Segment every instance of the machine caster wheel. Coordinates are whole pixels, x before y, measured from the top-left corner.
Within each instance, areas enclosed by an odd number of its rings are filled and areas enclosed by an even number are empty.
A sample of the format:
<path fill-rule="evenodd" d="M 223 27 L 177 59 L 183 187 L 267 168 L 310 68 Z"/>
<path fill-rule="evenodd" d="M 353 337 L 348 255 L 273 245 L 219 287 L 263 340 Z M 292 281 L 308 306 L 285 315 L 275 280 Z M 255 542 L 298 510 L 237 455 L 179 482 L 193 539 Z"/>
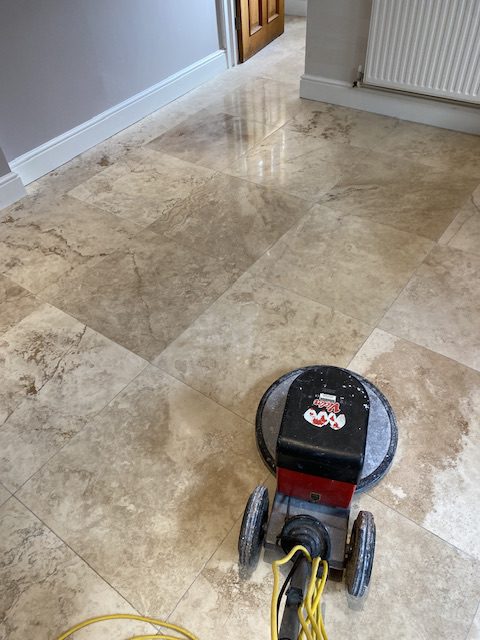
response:
<path fill-rule="evenodd" d="M 346 567 L 346 581 L 348 593 L 355 598 L 360 598 L 364 596 L 370 581 L 372 571 L 375 547 L 376 531 L 373 514 L 366 511 L 360 511 L 353 525 L 347 556 Z"/>
<path fill-rule="evenodd" d="M 239 560 L 240 569 L 243 574 L 249 574 L 256 568 L 259 558 L 265 535 L 268 516 L 269 504 L 268 490 L 265 486 L 261 485 L 256 487 L 248 499 L 243 518 L 238 542 Z"/>

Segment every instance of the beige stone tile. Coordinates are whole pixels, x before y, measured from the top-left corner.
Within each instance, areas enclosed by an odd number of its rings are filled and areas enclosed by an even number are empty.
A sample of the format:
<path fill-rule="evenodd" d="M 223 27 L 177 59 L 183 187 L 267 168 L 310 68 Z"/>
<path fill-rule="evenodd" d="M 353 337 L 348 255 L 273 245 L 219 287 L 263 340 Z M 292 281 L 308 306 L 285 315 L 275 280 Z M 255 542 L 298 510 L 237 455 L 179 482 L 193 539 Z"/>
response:
<path fill-rule="evenodd" d="M 373 324 L 379 319 L 408 281 L 414 271 L 425 257 L 432 246 L 429 240 L 353 216 L 344 216 L 323 206 L 315 206 L 300 223 L 283 237 L 253 265 L 251 272 L 276 285 L 281 286 L 349 315 Z"/>
<path fill-rule="evenodd" d="M 35 516 L 13 498 L 0 508 L 0 568 L 2 576 L 0 583 L 0 637 L 10 640 L 22 640 L 28 637 L 35 637 L 39 639 L 55 638 L 75 624 L 92 617 L 109 613 L 138 614 L 126 600 L 112 588 Z M 98 624 L 77 634 L 81 638 L 92 640 L 107 640 L 113 637 L 124 637 L 157 632 L 148 624 L 121 620 Z"/>
<path fill-rule="evenodd" d="M 319 139 L 368 148 L 378 146 L 380 141 L 389 136 L 396 128 L 398 121 L 394 118 L 377 115 L 372 113 L 320 102 L 303 100 L 302 105 L 291 121 L 287 124 L 287 128 L 310 138 L 314 137 Z"/>
<path fill-rule="evenodd" d="M 208 182 L 214 174 L 212 170 L 182 161 L 177 158 L 145 149 L 131 151 L 122 161 L 115 164 L 73 189 L 68 194 L 90 204 L 95 205 L 111 213 L 145 226 L 167 213 L 170 209 L 190 195 L 192 191 Z"/>
<path fill-rule="evenodd" d="M 372 151 L 365 154 L 355 168 L 344 175 L 330 192 L 320 200 L 325 204 L 329 204 L 337 210 L 389 225 L 402 230 L 418 233 L 434 240 L 439 238 L 469 198 L 479 181 L 465 175 L 437 170 L 390 155 Z"/>
<path fill-rule="evenodd" d="M 223 97 L 211 104 L 209 108 L 217 112 L 229 114 L 243 118 L 278 126 L 285 124 L 302 106 L 305 101 L 300 99 L 298 89 L 292 85 L 263 78 L 253 78 L 251 81 L 244 83 L 232 91 L 225 93 Z"/>
<path fill-rule="evenodd" d="M 354 638 L 358 640 L 394 640 L 407 638 L 449 640 L 464 640 L 475 612 L 480 587 L 478 577 L 479 563 L 370 497 L 364 495 L 358 505 L 374 513 L 377 529 L 377 543 L 370 592 L 362 610 L 349 609 L 344 584 L 328 581 L 323 600 L 326 606 L 326 630 L 331 638 Z M 261 561 L 257 569 L 247 582 L 239 578 L 237 566 L 237 545 L 240 520 L 180 602 L 172 615 L 179 623 L 189 624 L 200 637 L 230 640 L 249 636 L 264 640 L 270 638 L 269 616 L 272 586 L 271 566 Z"/>
<path fill-rule="evenodd" d="M 274 189 L 265 188 L 244 180 L 219 174 L 204 186 L 196 190 L 187 198 L 152 224 L 149 229 L 175 240 L 184 247 L 216 257 L 242 271 L 246 269 L 303 216 L 311 206 L 311 203 Z"/>
<path fill-rule="evenodd" d="M 434 248 L 382 320 L 380 327 L 394 334 L 426 347 L 476 369 L 480 370 L 480 340 L 479 336 L 480 292 L 478 285 L 480 274 L 480 257 L 451 248 L 438 246 Z"/>
<path fill-rule="evenodd" d="M 467 640 L 480 640 L 480 604 L 473 622 L 468 635 Z"/>
<path fill-rule="evenodd" d="M 480 176 L 480 137 L 415 123 L 399 121 L 398 125 L 387 138 L 378 141 L 377 147 L 380 151 L 447 171 L 456 171 L 467 174 L 479 180 Z"/>
<path fill-rule="evenodd" d="M 0 275 L 0 335 L 2 334 L 41 304 L 32 294 L 6 277 Z"/>
<path fill-rule="evenodd" d="M 375 330 L 348 366 L 377 384 L 393 406 L 399 425 L 399 445 L 393 466 L 387 477 L 373 491 L 374 496 L 445 540 L 480 560 L 480 542 L 478 538 L 478 514 L 473 505 L 480 504 L 480 469 L 478 463 L 480 452 L 480 427 L 478 423 L 480 408 L 480 374 L 445 357 L 379 330 Z"/>
<path fill-rule="evenodd" d="M 128 386 L 100 415 L 20 491 L 20 499 L 34 508 L 38 515 L 135 607 L 154 612 L 160 617 L 168 615 L 238 518 L 249 493 L 267 474 L 257 454 L 252 426 L 200 394 L 153 367 L 149 367 Z"/>
<path fill-rule="evenodd" d="M 216 114 L 211 111 L 203 110 L 190 117 L 149 143 L 149 148 L 177 157 L 181 159 L 208 167 L 221 170 L 255 145 L 259 143 L 274 130 L 274 126 L 221 113 Z"/>
<path fill-rule="evenodd" d="M 448 240 L 448 245 L 461 250 L 480 255 L 480 186 L 475 191 L 470 202 L 463 208 L 451 226 L 451 236 Z"/>
<path fill-rule="evenodd" d="M 31 291 L 37 292 L 50 285 L 66 275 L 89 265 L 94 264 L 119 248 L 127 246 L 131 239 L 142 229 L 138 225 L 66 196 L 50 202 L 40 201 L 31 208 L 19 210 L 15 216 L 11 213 L 3 218 L 0 228 L 0 271 Z"/>
<path fill-rule="evenodd" d="M 275 80 L 290 83 L 294 86 L 299 87 L 301 78 L 305 71 L 305 53 L 299 50 L 295 50 L 290 53 L 279 60 L 270 64 L 264 64 L 257 75 Z"/>
<path fill-rule="evenodd" d="M 193 387 L 249 420 L 253 421 L 258 403 L 263 393 L 274 380 L 291 369 L 320 362 L 344 366 L 369 334 L 369 328 L 362 323 L 319 304 L 268 284 L 246 274 L 182 334 L 155 360 L 156 364 Z"/>
<path fill-rule="evenodd" d="M 43 292 L 42 297 L 106 336 L 148 359 L 157 355 L 202 312 L 228 288 L 238 275 L 214 258 L 209 257 L 148 231 L 144 231 L 131 242 L 128 249 L 117 252 L 75 278 L 67 279 Z"/>
<path fill-rule="evenodd" d="M 44 304 L 3 335 L 0 341 L 0 378 L 4 381 L 0 392 L 2 415 L 0 426 L 0 480 L 13 492 L 66 443 L 145 367 L 146 362 L 51 306 Z"/>
<path fill-rule="evenodd" d="M 0 485 L 0 506 L 6 502 L 11 495 L 9 491 L 2 485 Z"/>
<path fill-rule="evenodd" d="M 289 130 L 283 127 L 264 140 L 262 144 L 257 146 L 226 168 L 224 172 L 247 179 L 262 185 L 284 190 L 294 195 L 311 200 L 317 200 L 333 188 L 335 184 L 352 170 L 362 153 L 359 148 L 306 136 Z"/>

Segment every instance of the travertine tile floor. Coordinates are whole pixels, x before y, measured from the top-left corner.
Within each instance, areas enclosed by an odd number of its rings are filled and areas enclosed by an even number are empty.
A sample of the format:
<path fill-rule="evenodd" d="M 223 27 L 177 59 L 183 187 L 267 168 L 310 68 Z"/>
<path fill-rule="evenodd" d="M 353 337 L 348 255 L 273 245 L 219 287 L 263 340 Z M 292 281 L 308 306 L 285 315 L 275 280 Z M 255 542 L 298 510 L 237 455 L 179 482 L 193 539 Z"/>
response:
<path fill-rule="evenodd" d="M 256 452 L 252 423 L 257 402 L 268 383 L 291 368 L 318 362 L 349 366 L 372 379 L 389 397 L 399 418 L 400 444 L 391 474 L 369 495 L 356 500 L 354 507 L 372 509 L 377 520 L 378 548 L 370 595 L 362 611 L 349 610 L 342 585 L 329 583 L 325 597 L 330 638 L 366 639 L 480 640 L 480 561 L 480 139 L 297 98 L 303 61 L 304 21 L 289 20 L 286 34 L 248 63 L 217 78 L 31 185 L 27 198 L 1 213 L 0 239 L 0 638 L 52 640 L 64 627 L 95 614 L 125 610 L 172 618 L 194 629 L 202 639 L 268 638 L 268 610 L 272 583 L 269 565 L 262 564 L 249 582 L 240 581 L 236 566 L 236 538 L 246 498 L 257 482 L 272 483 Z M 145 629 L 140 625 L 107 625 L 79 636 L 93 639 L 126 638 Z"/>

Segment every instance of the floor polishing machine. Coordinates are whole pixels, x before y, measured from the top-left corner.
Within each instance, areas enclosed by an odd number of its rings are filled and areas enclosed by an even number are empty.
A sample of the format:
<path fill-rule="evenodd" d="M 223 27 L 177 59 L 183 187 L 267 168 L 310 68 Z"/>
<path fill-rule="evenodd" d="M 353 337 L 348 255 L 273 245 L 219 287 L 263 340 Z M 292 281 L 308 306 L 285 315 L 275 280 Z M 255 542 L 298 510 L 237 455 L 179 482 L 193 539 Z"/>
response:
<path fill-rule="evenodd" d="M 397 425 L 392 409 L 383 394 L 370 382 L 361 376 L 348 370 L 331 366 L 310 366 L 290 372 L 273 383 L 261 399 L 256 415 L 256 439 L 263 460 L 276 476 L 277 486 L 270 511 L 268 489 L 259 485 L 250 496 L 244 514 L 238 544 L 240 569 L 245 576 L 256 568 L 263 547 L 265 560 L 272 561 L 301 545 L 311 557 L 326 561 L 320 568 L 328 563 L 328 573 L 338 580 L 344 579 L 350 599 L 363 599 L 367 593 L 373 566 L 376 532 L 373 513 L 361 510 L 350 526 L 350 506 L 354 495 L 372 488 L 382 479 L 391 465 L 397 444 Z M 286 598 L 278 636 L 280 640 L 296 640 L 301 630 L 299 607 L 305 600 L 308 585 L 310 565 L 299 551 L 292 554 L 291 567 L 280 594 Z"/>

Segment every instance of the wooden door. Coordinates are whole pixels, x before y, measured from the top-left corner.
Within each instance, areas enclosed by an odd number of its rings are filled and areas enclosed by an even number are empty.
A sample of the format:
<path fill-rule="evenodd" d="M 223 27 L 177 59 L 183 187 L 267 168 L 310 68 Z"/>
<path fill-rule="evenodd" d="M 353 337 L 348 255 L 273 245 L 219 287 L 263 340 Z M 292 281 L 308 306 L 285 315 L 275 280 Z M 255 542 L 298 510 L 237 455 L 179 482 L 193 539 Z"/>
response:
<path fill-rule="evenodd" d="M 284 32 L 284 0 L 237 0 L 237 12 L 236 21 L 238 33 L 239 49 L 239 53 L 240 63 L 249 58 Z"/>

